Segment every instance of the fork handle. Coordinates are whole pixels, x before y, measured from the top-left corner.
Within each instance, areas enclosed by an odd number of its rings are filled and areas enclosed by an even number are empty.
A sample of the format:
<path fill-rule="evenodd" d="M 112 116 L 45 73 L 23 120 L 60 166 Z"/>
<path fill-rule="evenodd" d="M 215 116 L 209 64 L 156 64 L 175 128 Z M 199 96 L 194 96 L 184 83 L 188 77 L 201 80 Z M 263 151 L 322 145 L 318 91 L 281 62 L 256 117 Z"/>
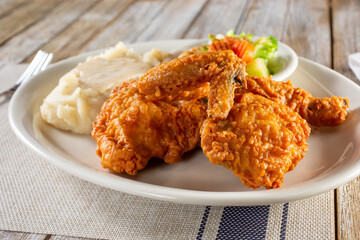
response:
<path fill-rule="evenodd" d="M 21 84 L 17 84 L 15 85 L 11 88 L 7 90 L 0 93 L 0 97 L 1 96 L 11 97 L 15 92 L 20 85 Z"/>

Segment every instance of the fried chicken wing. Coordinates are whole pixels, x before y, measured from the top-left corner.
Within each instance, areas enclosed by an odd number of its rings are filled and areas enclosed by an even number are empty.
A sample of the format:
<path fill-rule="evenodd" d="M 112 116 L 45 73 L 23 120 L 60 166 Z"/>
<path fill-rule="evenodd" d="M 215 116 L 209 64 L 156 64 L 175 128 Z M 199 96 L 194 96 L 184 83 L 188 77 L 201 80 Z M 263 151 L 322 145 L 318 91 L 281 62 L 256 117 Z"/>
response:
<path fill-rule="evenodd" d="M 102 166 L 118 173 L 125 172 L 131 175 L 136 174 L 138 170 L 143 169 L 146 165 L 150 158 L 163 158 L 165 162 L 172 163 L 179 161 L 183 153 L 192 149 L 196 146 L 200 138 L 200 128 L 206 117 L 206 107 L 202 104 L 201 100 L 182 100 L 165 102 L 147 99 L 144 95 L 139 93 L 136 80 L 132 80 L 124 83 L 113 89 L 109 99 L 104 104 L 101 111 L 93 125 L 92 136 L 97 142 L 97 153 L 101 160 Z"/>
<path fill-rule="evenodd" d="M 253 77 L 247 76 L 242 83 L 242 87 L 237 90 L 242 91 L 244 90 L 267 97 L 273 101 L 283 103 L 298 113 L 309 123 L 314 126 L 336 126 L 344 122 L 347 115 L 347 110 L 349 107 L 349 101 L 347 98 L 334 96 L 330 98 L 315 98 L 308 92 L 300 88 L 295 88 L 291 83 L 291 81 L 283 82 L 272 81 L 271 78 L 263 77 Z"/>
<path fill-rule="evenodd" d="M 201 130 L 201 146 L 204 152 L 211 162 L 215 164 L 221 165 L 233 171 L 234 174 L 240 178 L 244 185 L 253 188 L 257 188 L 263 186 L 267 188 L 276 188 L 280 187 L 286 172 L 291 171 L 304 156 L 308 149 L 307 140 L 310 134 L 310 129 L 305 120 L 297 113 L 280 102 L 276 103 L 264 97 L 250 93 L 236 95 L 234 105 L 226 119 L 221 119 L 207 118 L 204 123 Z"/>
<path fill-rule="evenodd" d="M 233 105 L 234 91 L 234 77 L 244 78 L 245 74 L 245 65 L 231 50 L 215 52 L 198 53 L 175 59 L 167 63 L 164 63 L 148 71 L 139 81 L 139 91 L 150 99 L 165 100 L 177 99 L 185 91 L 192 91 L 205 86 L 210 82 L 210 91 L 208 95 L 208 107 L 207 112 L 209 116 L 217 118 L 225 118 Z"/>

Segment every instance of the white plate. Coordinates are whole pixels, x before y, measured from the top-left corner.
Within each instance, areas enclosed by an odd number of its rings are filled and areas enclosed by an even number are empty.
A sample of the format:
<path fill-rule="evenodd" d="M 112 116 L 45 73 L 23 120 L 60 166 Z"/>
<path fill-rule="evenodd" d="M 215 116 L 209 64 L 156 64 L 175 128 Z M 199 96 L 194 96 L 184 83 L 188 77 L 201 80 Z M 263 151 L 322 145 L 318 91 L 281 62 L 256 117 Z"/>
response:
<path fill-rule="evenodd" d="M 95 153 L 96 143 L 90 136 L 81 136 L 58 130 L 42 122 L 39 116 L 39 107 L 43 99 L 57 83 L 59 78 L 73 67 L 80 61 L 84 60 L 85 56 L 78 56 L 55 64 L 20 87 L 12 99 L 10 104 L 9 115 L 11 126 L 20 139 L 46 159 L 60 168 L 76 176 L 96 184 L 124 192 L 157 199 L 190 204 L 223 205 L 253 205 L 268 204 L 292 201 L 312 196 L 335 188 L 360 174 L 360 123 L 360 88 L 347 78 L 323 66 L 300 57 L 299 66 L 291 77 L 295 86 L 302 87 L 311 92 L 314 96 L 321 97 L 334 95 L 345 96 L 350 99 L 351 112 L 344 124 L 335 128 L 324 128 L 313 131 L 309 139 L 309 150 L 304 158 L 292 172 L 286 174 L 282 189 L 265 190 L 261 189 L 253 190 L 245 187 L 237 177 L 223 167 L 211 164 L 200 149 L 185 154 L 181 162 L 174 164 L 166 164 L 159 161 L 153 161 L 135 176 L 129 176 L 125 174 L 114 174 L 102 168 Z M 183 44 L 189 44 L 193 40 L 172 40 L 174 41 L 152 42 L 132 45 L 137 51 L 145 51 L 152 47 L 157 47 L 163 50 L 170 50 Z"/>

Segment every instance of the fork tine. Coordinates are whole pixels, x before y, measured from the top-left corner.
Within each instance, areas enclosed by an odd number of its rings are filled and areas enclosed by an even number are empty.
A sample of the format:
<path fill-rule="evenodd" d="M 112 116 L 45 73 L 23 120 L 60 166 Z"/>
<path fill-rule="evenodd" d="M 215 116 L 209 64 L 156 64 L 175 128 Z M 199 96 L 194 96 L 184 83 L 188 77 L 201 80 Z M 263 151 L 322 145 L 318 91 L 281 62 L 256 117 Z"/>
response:
<path fill-rule="evenodd" d="M 38 51 L 34 58 L 24 72 L 19 78 L 16 82 L 16 85 L 20 84 L 23 80 L 27 78 L 32 74 L 36 67 L 43 57 L 44 56 L 44 52 L 40 50 L 41 51 Z"/>
<path fill-rule="evenodd" d="M 32 71 L 29 71 L 29 72 L 25 79 L 21 80 L 24 81 L 28 80 L 31 76 L 35 75 L 41 71 L 45 69 L 52 59 L 53 58 L 53 54 L 51 52 L 50 54 L 42 51 L 40 50 L 41 55 L 40 56 L 38 60 L 37 58 L 36 65 L 34 63 L 34 68 L 33 66 Z"/>
<path fill-rule="evenodd" d="M 5 96 L 9 98 L 11 97 L 22 82 L 26 81 L 32 76 L 45 69 L 50 62 L 51 62 L 53 55 L 51 52 L 50 54 L 40 50 L 41 51 L 38 51 L 34 58 L 24 72 L 16 82 L 14 86 L 7 90 L 0 93 L 0 96 Z"/>
<path fill-rule="evenodd" d="M 53 54 L 51 53 L 49 54 L 48 55 L 46 61 L 45 61 L 40 70 L 41 71 L 45 70 L 45 69 L 51 61 L 53 57 Z"/>
<path fill-rule="evenodd" d="M 47 60 L 49 54 L 44 52 L 43 53 L 42 57 L 39 62 L 36 66 L 34 70 L 30 76 L 33 75 L 37 74 L 40 70 L 41 68 Z"/>

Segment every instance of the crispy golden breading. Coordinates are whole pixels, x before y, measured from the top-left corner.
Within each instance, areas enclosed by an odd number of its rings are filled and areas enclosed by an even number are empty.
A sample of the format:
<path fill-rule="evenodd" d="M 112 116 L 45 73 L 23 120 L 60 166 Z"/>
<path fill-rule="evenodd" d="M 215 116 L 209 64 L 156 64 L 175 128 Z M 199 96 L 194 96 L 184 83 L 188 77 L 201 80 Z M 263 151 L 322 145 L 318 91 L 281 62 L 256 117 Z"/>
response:
<path fill-rule="evenodd" d="M 105 102 L 93 126 L 92 135 L 97 142 L 97 154 L 102 158 L 101 162 L 104 168 L 108 168 L 116 172 L 126 172 L 133 175 L 139 170 L 145 167 L 150 158 L 163 158 L 165 162 L 172 163 L 179 161 L 183 153 L 194 148 L 200 139 L 200 128 L 207 114 L 214 117 L 226 117 L 233 103 L 235 85 L 233 79 L 246 72 L 240 59 L 229 50 L 224 52 L 195 54 L 160 65 L 152 69 L 138 81 L 130 81 L 122 84 L 118 87 L 114 88 L 109 100 Z M 200 98 L 209 97 L 208 109 L 206 113 L 206 107 Z"/>
<path fill-rule="evenodd" d="M 277 82 L 270 79 L 272 78 L 262 77 L 253 77 L 247 76 L 243 82 L 242 80 L 242 87 L 236 91 L 240 91 L 243 89 L 252 93 L 261 95 L 270 99 L 273 101 L 283 103 L 298 113 L 309 123 L 314 126 L 335 126 L 344 122 L 347 115 L 347 110 L 349 106 L 349 100 L 346 98 L 334 96 L 330 98 L 315 98 L 308 92 L 300 88 L 295 88 L 291 83 L 291 81 L 283 82 Z"/>
<path fill-rule="evenodd" d="M 216 118 L 225 118 L 233 105 L 234 91 L 235 88 L 234 79 L 236 77 L 244 78 L 245 72 L 245 66 L 242 62 L 230 49 L 226 51 L 199 53 L 175 59 L 167 63 L 164 63 L 153 68 L 149 71 L 140 79 L 138 84 L 140 93 L 147 95 L 148 99 L 165 100 L 178 99 L 180 94 L 186 91 L 192 91 L 205 86 L 210 82 L 210 91 L 208 97 L 208 107 L 207 112 L 209 116 Z"/>
<path fill-rule="evenodd" d="M 280 187 L 286 172 L 291 171 L 304 156 L 308 149 L 307 140 L 310 134 L 310 129 L 305 120 L 291 109 L 280 102 L 276 103 L 264 97 L 250 93 L 246 93 L 236 96 L 234 105 L 228 116 L 225 120 L 208 118 L 205 121 L 201 130 L 201 145 L 205 154 L 212 163 L 222 165 L 231 170 L 240 178 L 244 185 L 253 188 L 257 188 L 263 186 L 267 188 L 276 188 Z"/>
<path fill-rule="evenodd" d="M 201 100 L 186 100 L 170 101 L 170 102 L 150 100 L 143 95 L 139 93 L 136 81 L 133 80 L 123 83 L 119 86 L 114 88 L 109 99 L 104 104 L 101 111 L 93 125 L 92 136 L 97 142 L 97 153 L 101 160 L 102 166 L 118 173 L 125 172 L 131 175 L 136 174 L 138 170 L 143 169 L 146 165 L 150 158 L 163 158 L 165 162 L 172 163 L 179 161 L 183 153 L 192 149 L 196 146 L 200 138 L 200 128 L 206 117 L 206 107 L 202 104 Z"/>

